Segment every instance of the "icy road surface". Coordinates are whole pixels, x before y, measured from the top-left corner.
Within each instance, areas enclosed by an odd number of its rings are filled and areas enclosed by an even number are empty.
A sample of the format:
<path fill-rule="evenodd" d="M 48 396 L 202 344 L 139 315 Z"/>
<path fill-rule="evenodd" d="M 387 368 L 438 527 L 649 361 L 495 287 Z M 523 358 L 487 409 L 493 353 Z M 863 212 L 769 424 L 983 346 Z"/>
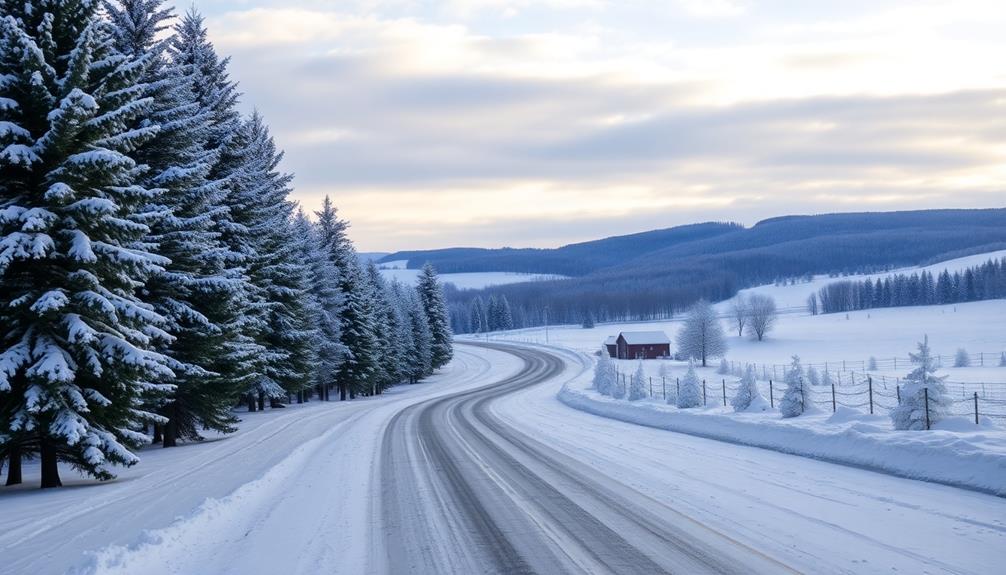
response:
<path fill-rule="evenodd" d="M 587 367 L 575 354 L 543 349 L 458 346 L 457 359 L 436 384 L 406 387 L 383 398 L 344 404 L 316 404 L 298 413 L 293 409 L 231 438 L 204 445 L 159 451 L 113 484 L 52 491 L 0 491 L 0 573 L 58 573 L 75 564 L 85 573 L 355 573 L 788 573 L 996 573 L 1006 556 L 1006 499 L 757 449 L 640 427 L 575 411 L 554 399 L 560 385 Z M 215 497 L 199 507 L 200 493 Z M 81 553 L 98 550 L 89 561 Z"/>

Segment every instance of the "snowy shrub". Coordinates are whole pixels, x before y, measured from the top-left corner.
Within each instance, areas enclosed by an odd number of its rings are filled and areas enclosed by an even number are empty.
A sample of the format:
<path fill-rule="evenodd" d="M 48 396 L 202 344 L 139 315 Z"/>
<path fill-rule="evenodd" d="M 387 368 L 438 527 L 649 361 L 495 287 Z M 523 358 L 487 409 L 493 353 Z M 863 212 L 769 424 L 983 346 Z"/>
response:
<path fill-rule="evenodd" d="M 768 408 L 768 403 L 760 393 L 757 385 L 754 367 L 752 365 L 748 365 L 742 378 L 739 383 L 739 388 L 736 394 L 731 400 L 731 404 L 736 412 L 749 411 L 766 411 Z"/>
<path fill-rule="evenodd" d="M 937 369 L 935 358 L 932 356 L 927 336 L 918 345 L 918 353 L 909 354 L 912 362 L 916 367 L 905 378 L 901 390 L 901 403 L 889 413 L 896 430 L 927 430 L 927 409 L 926 398 L 928 392 L 928 422 L 933 425 L 948 413 L 952 401 L 948 394 L 944 381 L 947 376 L 934 376 Z"/>
<path fill-rule="evenodd" d="M 624 381 L 624 377 L 616 373 L 613 378 L 610 385 L 610 396 L 615 399 L 624 399 L 626 395 L 626 386 Z"/>
<path fill-rule="evenodd" d="M 954 363 L 954 367 L 971 367 L 971 362 L 970 357 L 968 353 L 965 348 L 959 348 L 955 355 Z"/>
<path fill-rule="evenodd" d="M 807 383 L 812 386 L 817 386 L 822 384 L 820 375 L 814 366 L 809 366 L 806 371 L 806 375 Z"/>
<path fill-rule="evenodd" d="M 999 366 L 1000 367 L 1006 367 L 1006 352 L 1002 352 L 1000 357 Z"/>
<path fill-rule="evenodd" d="M 593 380 L 594 389 L 603 395 L 610 395 L 611 391 L 611 385 L 614 378 L 614 367 L 610 357 L 606 349 L 602 348 L 599 359 L 595 366 L 595 370 Z"/>
<path fill-rule="evenodd" d="M 878 369 L 877 361 L 875 357 L 871 356 L 868 361 L 868 365 L 867 369 L 870 371 L 877 371 Z"/>
<path fill-rule="evenodd" d="M 709 303 L 703 299 L 691 306 L 685 319 L 684 324 L 677 338 L 679 353 L 701 360 L 702 366 L 706 366 L 708 358 L 723 356 L 727 349 L 721 324 L 718 315 Z"/>
<path fill-rule="evenodd" d="M 725 375 L 730 374 L 730 370 L 731 371 L 729 362 L 725 358 L 720 360 L 721 361 L 717 370 L 717 374 Z"/>
<path fill-rule="evenodd" d="M 806 396 L 806 391 L 804 387 L 805 380 L 799 356 L 793 355 L 791 365 L 785 376 L 786 387 L 782 398 L 779 403 L 779 408 L 784 418 L 789 418 L 798 416 L 804 413 L 807 407 L 809 399 Z"/>
<path fill-rule="evenodd" d="M 646 375 L 645 375 L 642 362 L 639 362 L 637 369 L 633 375 L 632 375 L 628 392 L 628 401 L 637 401 L 643 399 L 647 396 L 646 391 Z"/>
<path fill-rule="evenodd" d="M 694 359 L 690 359 L 687 373 L 681 381 L 676 403 L 678 408 L 691 408 L 701 406 L 703 403 L 702 398 L 701 383 L 695 371 L 695 364 Z"/>

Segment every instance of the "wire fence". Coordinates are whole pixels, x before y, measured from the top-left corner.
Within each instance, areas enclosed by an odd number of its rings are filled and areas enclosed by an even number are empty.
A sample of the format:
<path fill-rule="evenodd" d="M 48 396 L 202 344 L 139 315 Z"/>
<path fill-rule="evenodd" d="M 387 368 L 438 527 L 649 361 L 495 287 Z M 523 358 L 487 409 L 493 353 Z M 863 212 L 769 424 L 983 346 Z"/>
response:
<path fill-rule="evenodd" d="M 913 368 L 910 357 L 893 357 L 891 358 L 874 358 L 866 360 L 844 360 L 801 364 L 806 368 L 813 367 L 819 370 L 833 373 L 852 372 L 857 371 L 861 372 L 887 370 L 905 370 Z M 957 365 L 958 355 L 938 355 L 932 356 L 938 368 L 951 367 L 996 367 L 1001 366 L 1003 352 L 980 352 L 967 355 L 967 365 L 961 366 Z M 789 367 L 789 364 L 751 364 L 756 366 L 756 370 L 766 380 L 770 375 L 775 379 L 780 379 Z M 732 372 L 745 367 L 744 363 L 730 361 L 729 364 Z"/>
<path fill-rule="evenodd" d="M 802 390 L 805 401 L 824 411 L 836 412 L 838 407 L 845 407 L 872 414 L 887 415 L 900 404 L 902 385 L 877 381 L 868 375 L 844 384 L 816 385 L 805 383 Z M 946 415 L 966 417 L 978 425 L 983 417 L 1006 423 L 1006 384 L 946 383 L 951 402 Z M 719 405 L 727 406 L 740 388 L 740 381 L 733 376 L 710 380 L 702 380 L 703 406 Z M 647 390 L 649 397 L 676 402 L 680 386 L 680 377 L 648 377 Z M 773 408 L 785 390 L 785 384 L 773 379 L 757 380 L 760 391 Z M 624 385 L 628 385 L 630 375 L 616 370 L 616 375 Z"/>

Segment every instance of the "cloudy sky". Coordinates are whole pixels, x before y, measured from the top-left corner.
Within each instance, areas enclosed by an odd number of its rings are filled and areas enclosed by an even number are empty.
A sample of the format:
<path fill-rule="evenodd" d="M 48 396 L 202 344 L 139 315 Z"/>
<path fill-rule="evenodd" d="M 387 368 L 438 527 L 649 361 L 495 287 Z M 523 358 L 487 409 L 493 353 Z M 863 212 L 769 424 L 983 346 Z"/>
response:
<path fill-rule="evenodd" d="M 1002 207 L 1006 203 L 1006 4 L 1000 0 L 909 1 L 611 0 L 196 0 L 219 50 L 232 56 L 231 73 L 241 84 L 245 109 L 260 109 L 287 155 L 284 168 L 296 174 L 296 200 L 313 210 L 328 193 L 351 223 L 359 248 L 370 251 L 453 246 L 546 246 L 697 221 L 728 220 L 749 224 L 778 214 L 944 207 Z"/>

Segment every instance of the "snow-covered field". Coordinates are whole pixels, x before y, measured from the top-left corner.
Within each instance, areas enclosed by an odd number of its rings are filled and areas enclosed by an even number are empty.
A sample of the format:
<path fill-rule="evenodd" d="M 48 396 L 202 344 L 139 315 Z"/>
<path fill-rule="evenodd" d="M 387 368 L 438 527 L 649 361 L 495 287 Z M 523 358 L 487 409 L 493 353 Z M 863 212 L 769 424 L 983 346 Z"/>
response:
<path fill-rule="evenodd" d="M 567 377 L 505 397 L 492 408 L 507 421 L 534 437 L 547 437 L 552 447 L 593 470 L 598 477 L 616 478 L 648 508 L 672 509 L 684 525 L 692 522 L 721 532 L 768 555 L 788 558 L 789 564 L 805 573 L 951 573 L 992 574 L 1001 570 L 1006 532 L 1006 498 L 908 479 L 784 453 L 642 426 L 574 409 L 559 399 L 562 389 L 578 389 L 590 375 L 591 358 L 569 352 Z M 902 462 L 930 457 L 917 452 L 899 455 Z M 878 452 L 875 458 L 890 457 L 900 446 L 888 445 L 886 452 Z M 1006 483 L 1006 468 L 986 480 Z M 933 434 L 934 441 L 956 441 Z M 862 434 L 850 426 L 847 436 Z M 828 449 L 828 440 L 822 440 L 822 449 Z M 989 468 L 985 461 L 973 467 Z"/>
<path fill-rule="evenodd" d="M 459 289 L 479 289 L 491 286 L 508 285 L 508 284 L 555 279 L 562 279 L 563 276 L 548 274 L 531 274 L 507 272 L 474 272 L 472 273 L 453 273 L 439 274 L 440 280 L 444 283 L 451 283 Z M 383 277 L 389 281 L 395 279 L 406 284 L 414 284 L 422 270 L 406 268 L 407 260 L 382 263 L 379 268 Z"/>

